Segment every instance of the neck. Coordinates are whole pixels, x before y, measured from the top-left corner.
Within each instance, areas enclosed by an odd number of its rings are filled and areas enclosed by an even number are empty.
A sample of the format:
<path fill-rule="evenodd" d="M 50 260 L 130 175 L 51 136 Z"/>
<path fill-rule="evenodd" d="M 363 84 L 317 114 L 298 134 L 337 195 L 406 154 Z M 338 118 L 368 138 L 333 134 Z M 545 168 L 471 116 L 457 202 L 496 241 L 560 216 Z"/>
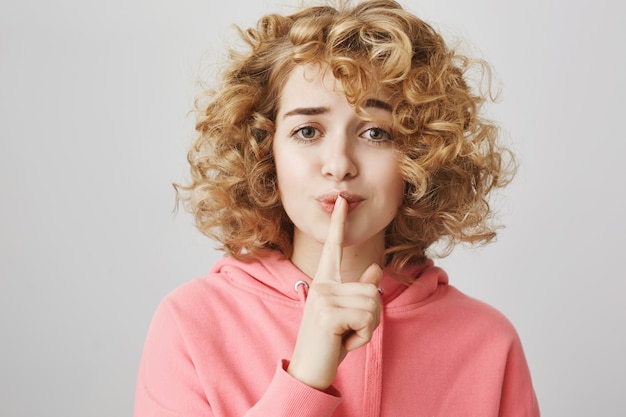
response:
<path fill-rule="evenodd" d="M 384 241 L 384 230 L 378 235 L 361 244 L 348 246 L 343 248 L 341 267 L 342 282 L 353 282 L 358 280 L 366 269 L 374 262 L 383 267 Z M 294 233 L 293 252 L 291 259 L 294 265 L 302 271 L 309 277 L 313 279 L 315 276 L 323 248 L 323 244 L 303 236 Z"/>

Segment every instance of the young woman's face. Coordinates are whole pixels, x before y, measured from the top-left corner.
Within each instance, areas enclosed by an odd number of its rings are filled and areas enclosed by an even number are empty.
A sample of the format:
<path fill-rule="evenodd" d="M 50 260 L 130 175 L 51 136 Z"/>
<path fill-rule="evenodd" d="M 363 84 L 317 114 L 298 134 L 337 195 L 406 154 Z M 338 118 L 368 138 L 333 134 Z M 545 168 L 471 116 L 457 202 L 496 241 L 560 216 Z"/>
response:
<path fill-rule="evenodd" d="M 308 66 L 297 66 L 290 75 L 282 91 L 275 125 L 276 129 L 273 146 L 280 195 L 285 211 L 294 224 L 294 251 L 300 241 L 324 243 L 326 236 L 330 217 L 337 195 L 342 195 L 349 202 L 349 212 L 345 230 L 344 247 L 356 245 L 376 245 L 384 248 L 384 229 L 394 218 L 402 200 L 404 185 L 393 149 L 393 139 L 390 134 L 392 122 L 391 108 L 384 97 L 372 97 L 368 102 L 367 111 L 376 121 L 365 121 L 357 116 L 353 107 L 349 104 L 332 75 Z"/>

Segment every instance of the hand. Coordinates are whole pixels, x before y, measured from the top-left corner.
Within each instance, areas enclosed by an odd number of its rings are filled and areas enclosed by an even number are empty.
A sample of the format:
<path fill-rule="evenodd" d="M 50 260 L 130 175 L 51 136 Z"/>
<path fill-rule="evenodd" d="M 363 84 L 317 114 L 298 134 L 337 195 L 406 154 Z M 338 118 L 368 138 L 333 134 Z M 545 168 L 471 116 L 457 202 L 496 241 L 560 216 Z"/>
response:
<path fill-rule="evenodd" d="M 347 203 L 342 197 L 338 197 L 330 221 L 329 229 L 315 277 L 309 291 L 293 354 L 287 371 L 295 378 L 310 386 L 322 390 L 327 389 L 336 377 L 338 366 L 348 353 L 368 343 L 380 321 L 381 305 L 377 286 L 382 278 L 382 271 L 378 265 L 372 264 L 361 276 L 358 282 L 342 283 L 341 270 L 344 231 L 347 215 Z"/>

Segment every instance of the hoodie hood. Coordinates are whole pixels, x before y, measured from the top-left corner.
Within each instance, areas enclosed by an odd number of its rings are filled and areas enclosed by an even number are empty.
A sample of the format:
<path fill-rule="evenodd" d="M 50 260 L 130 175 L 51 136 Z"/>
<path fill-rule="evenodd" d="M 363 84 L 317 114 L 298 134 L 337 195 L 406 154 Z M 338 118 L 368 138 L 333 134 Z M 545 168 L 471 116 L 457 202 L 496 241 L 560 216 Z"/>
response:
<path fill-rule="evenodd" d="M 303 281 L 310 285 L 313 280 L 307 276 L 290 261 L 277 252 L 272 252 L 267 255 L 248 262 L 239 261 L 230 257 L 225 257 L 217 261 L 213 266 L 210 272 L 220 274 L 236 285 L 254 292 L 261 292 L 266 296 L 297 301 L 301 300 L 296 287 L 296 283 Z M 447 285 L 448 277 L 445 271 L 435 266 L 433 261 L 429 259 L 423 265 L 412 265 L 405 268 L 398 274 L 387 267 L 383 269 L 383 276 L 380 286 L 383 292 L 383 303 L 389 307 L 393 306 L 420 305 L 436 292 L 440 285 Z M 398 275 L 409 278 L 405 281 L 413 281 L 411 285 L 393 277 Z"/>

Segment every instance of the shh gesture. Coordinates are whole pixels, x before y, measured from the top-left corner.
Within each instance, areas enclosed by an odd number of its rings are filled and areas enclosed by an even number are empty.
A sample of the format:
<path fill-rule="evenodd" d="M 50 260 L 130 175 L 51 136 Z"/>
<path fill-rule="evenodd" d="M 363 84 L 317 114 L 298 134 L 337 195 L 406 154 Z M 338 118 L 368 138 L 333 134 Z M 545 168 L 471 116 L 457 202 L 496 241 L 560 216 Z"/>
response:
<path fill-rule="evenodd" d="M 315 277 L 309 291 L 295 347 L 288 370 L 291 375 L 302 382 L 317 389 L 324 390 L 331 385 L 337 373 L 338 366 L 348 353 L 368 343 L 380 321 L 381 308 L 379 292 L 377 287 L 382 278 L 382 271 L 376 263 L 368 267 L 357 282 L 342 282 L 341 271 L 344 232 L 347 215 L 347 202 L 342 197 L 338 197 L 331 215 L 329 229 Z"/>

